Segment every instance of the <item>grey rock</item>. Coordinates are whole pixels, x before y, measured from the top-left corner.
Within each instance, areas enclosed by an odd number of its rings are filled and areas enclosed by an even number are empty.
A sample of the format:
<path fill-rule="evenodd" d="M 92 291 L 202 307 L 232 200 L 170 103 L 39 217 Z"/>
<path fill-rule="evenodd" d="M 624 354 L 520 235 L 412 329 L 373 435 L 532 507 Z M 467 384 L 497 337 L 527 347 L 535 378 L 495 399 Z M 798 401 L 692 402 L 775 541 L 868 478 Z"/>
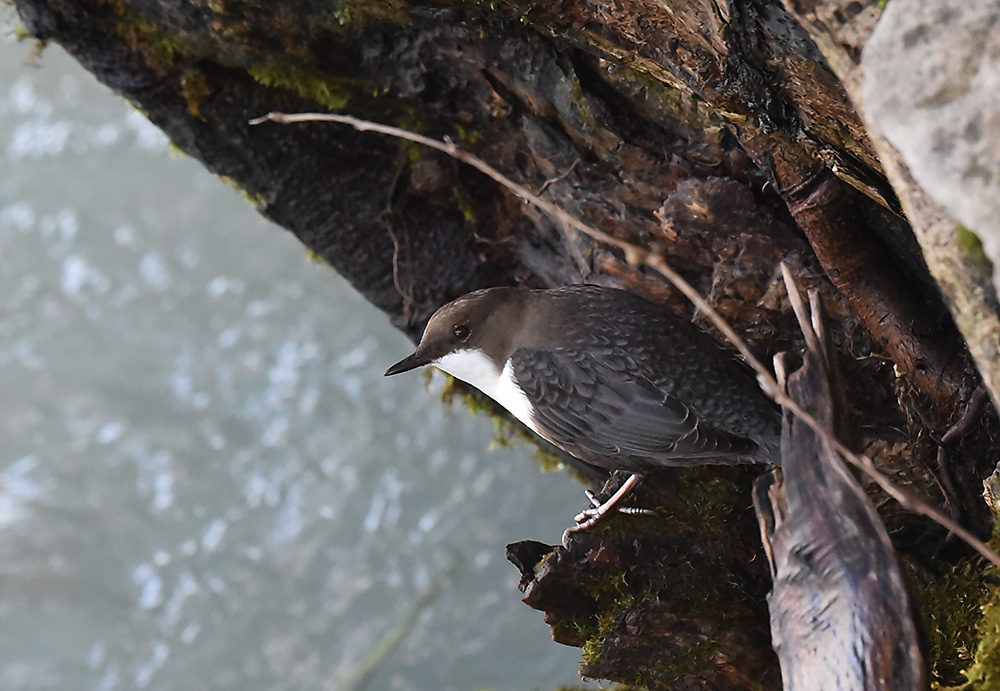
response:
<path fill-rule="evenodd" d="M 998 285 L 1000 258 L 1000 36 L 1000 4 L 994 0 L 891 0 L 865 47 L 863 55 L 863 97 L 865 113 L 872 127 L 898 151 L 918 185 L 958 223 L 972 231 L 983 241 L 984 249 L 994 266 L 994 286 Z"/>

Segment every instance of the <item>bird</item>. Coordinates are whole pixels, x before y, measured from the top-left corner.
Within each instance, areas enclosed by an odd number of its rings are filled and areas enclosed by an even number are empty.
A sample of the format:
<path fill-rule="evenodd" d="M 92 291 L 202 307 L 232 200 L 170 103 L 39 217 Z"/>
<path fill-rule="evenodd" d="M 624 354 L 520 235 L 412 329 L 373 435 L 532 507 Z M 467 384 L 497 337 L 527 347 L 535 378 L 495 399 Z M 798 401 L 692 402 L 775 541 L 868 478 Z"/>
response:
<path fill-rule="evenodd" d="M 590 495 L 594 506 L 576 517 L 575 530 L 587 529 L 608 514 L 647 474 L 664 467 L 749 463 L 780 465 L 780 409 L 759 388 L 752 371 L 694 324 L 627 290 L 595 285 L 576 285 L 547 289 L 496 287 L 474 291 L 442 306 L 431 317 L 414 352 L 386 370 L 387 377 L 431 365 L 472 386 L 496 401 L 531 431 L 581 461 L 609 471 L 624 470 L 631 474 L 615 494 L 602 504 Z"/>

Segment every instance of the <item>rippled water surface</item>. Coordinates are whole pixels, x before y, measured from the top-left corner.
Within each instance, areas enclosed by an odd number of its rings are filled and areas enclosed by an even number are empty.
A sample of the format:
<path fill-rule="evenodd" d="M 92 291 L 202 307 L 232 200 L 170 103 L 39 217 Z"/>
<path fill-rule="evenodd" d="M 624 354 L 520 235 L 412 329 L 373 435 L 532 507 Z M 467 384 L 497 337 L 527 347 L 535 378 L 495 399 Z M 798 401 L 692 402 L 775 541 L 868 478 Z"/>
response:
<path fill-rule="evenodd" d="M 579 651 L 552 644 L 540 615 L 518 602 L 516 570 L 503 559 L 505 543 L 529 537 L 554 543 L 583 502 L 580 487 L 561 474 L 542 474 L 528 449 L 490 450 L 491 423 L 439 404 L 439 379 L 428 388 L 420 375 L 383 379 L 384 368 L 409 351 L 407 341 L 328 268 L 312 263 L 292 236 L 260 219 L 242 196 L 181 155 L 143 117 L 98 84 L 55 46 L 36 57 L 33 46 L 12 40 L 9 8 L 2 8 L 5 23 L 0 45 L 0 656 L 0 689 L 348 689 L 378 651 L 401 639 L 370 680 L 370 689 L 545 689 L 575 682 Z"/>

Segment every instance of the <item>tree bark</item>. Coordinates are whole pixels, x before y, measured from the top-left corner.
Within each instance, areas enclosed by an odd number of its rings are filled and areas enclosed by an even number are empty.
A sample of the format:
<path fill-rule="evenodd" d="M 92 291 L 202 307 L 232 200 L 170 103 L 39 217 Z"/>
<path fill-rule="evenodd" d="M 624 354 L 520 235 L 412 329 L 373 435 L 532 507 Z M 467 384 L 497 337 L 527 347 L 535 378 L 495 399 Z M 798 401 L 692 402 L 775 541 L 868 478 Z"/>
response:
<path fill-rule="evenodd" d="M 720 0 L 585 2 L 268 2 L 224 0 L 14 0 L 30 34 L 60 44 L 100 80 L 138 106 L 181 149 L 241 187 L 264 215 L 289 229 L 414 339 L 437 306 L 472 289 L 505 283 L 542 287 L 589 281 L 626 286 L 706 325 L 662 277 L 635 267 L 621 253 L 566 231 L 456 160 L 402 142 L 325 123 L 249 126 L 248 120 L 272 111 L 337 111 L 453 140 L 494 166 L 610 234 L 661 253 L 743 334 L 761 359 L 801 345 L 776 265 L 785 260 L 805 287 L 818 290 L 830 315 L 853 417 L 864 424 L 859 444 L 882 470 L 931 502 L 941 502 L 934 466 L 938 440 L 958 417 L 981 380 L 838 73 L 860 53 L 868 31 L 836 31 L 813 19 L 837 4 Z M 623 517 L 554 551 L 527 544 L 513 550 L 524 568 L 529 605 L 545 610 L 557 640 L 584 647 L 584 674 L 657 688 L 766 689 L 781 685 L 766 625 L 767 566 L 761 557 L 749 494 L 753 470 L 715 468 L 662 474 L 639 498 L 669 516 L 669 520 Z M 945 586 L 963 550 L 940 551 L 941 531 L 882 499 L 880 508 L 912 577 L 933 594 Z M 974 530 L 987 535 L 990 521 L 980 496 L 998 429 L 991 412 L 947 459 L 954 509 Z M 875 22 L 878 2 L 851 3 L 855 16 Z M 937 664 L 939 682 L 955 683 L 960 662 Z M 941 659 L 953 661 L 957 644 L 932 637 Z M 978 607 L 979 585 L 969 585 L 964 608 Z M 955 604 L 926 597 L 929 613 Z"/>

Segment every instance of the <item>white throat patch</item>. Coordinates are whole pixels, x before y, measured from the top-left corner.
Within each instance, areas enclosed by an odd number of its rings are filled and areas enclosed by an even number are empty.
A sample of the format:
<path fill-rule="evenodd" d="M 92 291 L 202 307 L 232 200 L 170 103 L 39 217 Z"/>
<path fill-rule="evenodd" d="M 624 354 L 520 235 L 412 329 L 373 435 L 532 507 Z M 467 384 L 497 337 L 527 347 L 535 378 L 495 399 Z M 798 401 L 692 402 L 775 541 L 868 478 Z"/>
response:
<path fill-rule="evenodd" d="M 449 353 L 433 363 L 436 367 L 478 389 L 500 404 L 531 430 L 539 433 L 531 417 L 532 408 L 530 403 L 514 378 L 511 365 L 508 361 L 502 371 L 498 371 L 493 361 L 479 349 L 466 349 Z"/>

